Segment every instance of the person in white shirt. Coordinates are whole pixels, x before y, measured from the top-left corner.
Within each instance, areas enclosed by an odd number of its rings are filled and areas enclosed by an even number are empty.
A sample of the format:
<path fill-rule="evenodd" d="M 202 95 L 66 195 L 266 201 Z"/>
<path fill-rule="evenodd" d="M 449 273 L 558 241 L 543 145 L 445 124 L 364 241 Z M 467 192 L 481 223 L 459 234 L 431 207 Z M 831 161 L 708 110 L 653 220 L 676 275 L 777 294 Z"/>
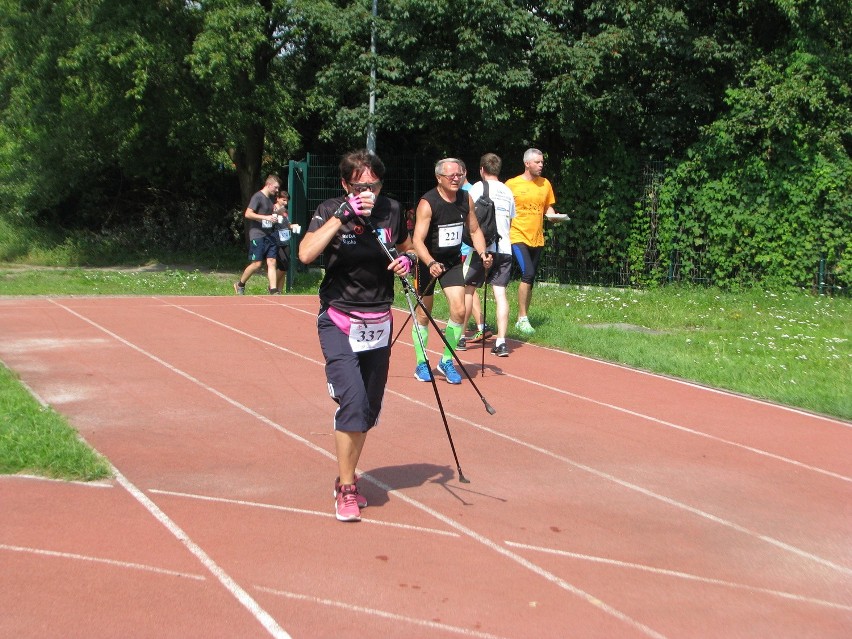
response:
<path fill-rule="evenodd" d="M 486 252 L 493 256 L 491 268 L 486 269 L 477 252 L 473 251 L 469 254 L 465 264 L 465 305 L 469 312 L 472 307 L 476 289 L 489 282 L 492 286 L 496 305 L 496 315 L 497 337 L 491 353 L 500 357 L 507 357 L 509 353 L 506 343 L 506 334 L 508 326 L 509 308 L 506 291 L 510 279 L 512 264 L 512 249 L 510 237 L 510 226 L 516 213 L 514 196 L 511 190 L 498 179 L 502 166 L 502 159 L 494 153 L 485 153 L 480 160 L 480 174 L 482 181 L 472 185 L 469 192 L 471 198 L 475 203 L 484 191 L 483 181 L 488 183 L 488 195 L 494 203 L 498 237 L 498 241 L 488 246 Z"/>

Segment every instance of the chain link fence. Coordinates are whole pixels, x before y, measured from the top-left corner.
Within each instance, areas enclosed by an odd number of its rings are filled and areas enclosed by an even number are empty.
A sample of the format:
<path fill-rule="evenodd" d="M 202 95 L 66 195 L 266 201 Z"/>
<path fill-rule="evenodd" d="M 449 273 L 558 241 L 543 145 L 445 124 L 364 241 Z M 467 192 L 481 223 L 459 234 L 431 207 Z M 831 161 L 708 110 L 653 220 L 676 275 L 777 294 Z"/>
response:
<path fill-rule="evenodd" d="M 711 270 L 701 254 L 693 255 L 688 263 L 682 260 L 677 248 L 661 246 L 658 231 L 662 222 L 658 199 L 665 168 L 662 162 L 646 164 L 637 185 L 637 216 L 646 216 L 636 221 L 643 231 L 633 241 L 641 244 L 641 258 L 630 261 L 628 246 L 623 247 L 623 255 L 608 258 L 592 257 L 585 254 L 575 233 L 549 233 L 537 275 L 537 281 L 562 284 L 621 287 L 640 287 L 652 281 L 658 284 L 687 283 L 710 286 L 714 284 Z M 339 173 L 340 156 L 308 154 L 303 161 L 290 163 L 289 187 L 292 207 L 292 219 L 306 229 L 311 216 L 322 201 L 342 194 Z M 382 156 L 387 171 L 381 193 L 400 202 L 405 210 L 415 208 L 421 196 L 435 185 L 434 163 L 415 156 Z M 849 294 L 848 290 L 836 282 L 823 257 L 817 254 L 814 258 L 813 280 L 799 285 L 821 294 Z M 519 280 L 520 274 L 515 263 L 512 277 Z M 477 173 L 469 168 L 470 175 Z"/>

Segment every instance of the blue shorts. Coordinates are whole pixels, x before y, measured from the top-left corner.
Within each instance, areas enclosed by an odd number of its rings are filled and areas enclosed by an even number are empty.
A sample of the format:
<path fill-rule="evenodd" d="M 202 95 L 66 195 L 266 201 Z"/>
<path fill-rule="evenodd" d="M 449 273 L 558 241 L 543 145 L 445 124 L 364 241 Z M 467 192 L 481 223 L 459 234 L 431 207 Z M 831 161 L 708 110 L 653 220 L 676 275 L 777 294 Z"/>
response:
<path fill-rule="evenodd" d="M 334 419 L 334 430 L 350 432 L 366 432 L 378 423 L 388 376 L 391 350 L 390 346 L 354 353 L 349 342 L 349 338 L 329 317 L 324 309 L 317 318 L 317 327 L 320 345 L 326 362 L 325 369 L 329 393 L 338 406 Z"/>
<path fill-rule="evenodd" d="M 278 251 L 278 244 L 272 236 L 265 236 L 262 238 L 254 239 L 250 240 L 248 256 L 250 262 L 256 262 L 271 258 L 276 259 Z"/>

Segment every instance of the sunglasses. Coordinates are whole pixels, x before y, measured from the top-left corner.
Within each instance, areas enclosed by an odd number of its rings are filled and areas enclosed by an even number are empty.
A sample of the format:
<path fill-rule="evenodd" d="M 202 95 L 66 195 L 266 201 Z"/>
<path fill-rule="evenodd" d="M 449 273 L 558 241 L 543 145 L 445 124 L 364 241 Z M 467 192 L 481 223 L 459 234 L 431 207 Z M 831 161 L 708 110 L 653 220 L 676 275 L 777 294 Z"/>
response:
<path fill-rule="evenodd" d="M 354 183 L 350 182 L 349 184 L 352 189 L 355 193 L 360 193 L 367 190 L 374 192 L 380 188 L 382 184 L 381 180 L 376 182 L 368 183 Z"/>

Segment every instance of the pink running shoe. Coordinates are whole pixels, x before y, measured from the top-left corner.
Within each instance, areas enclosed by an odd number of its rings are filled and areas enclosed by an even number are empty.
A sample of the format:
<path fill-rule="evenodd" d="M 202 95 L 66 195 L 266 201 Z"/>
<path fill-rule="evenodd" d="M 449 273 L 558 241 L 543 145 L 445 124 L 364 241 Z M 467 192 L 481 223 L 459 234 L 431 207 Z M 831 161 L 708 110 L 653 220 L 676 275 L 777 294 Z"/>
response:
<path fill-rule="evenodd" d="M 359 491 L 358 487 L 359 477 L 355 475 L 354 485 L 355 487 L 356 497 L 359 509 L 367 508 L 368 503 L 366 497 L 362 495 Z M 335 481 L 335 485 L 333 495 L 336 498 L 340 489 L 339 477 L 337 477 Z"/>
<path fill-rule="evenodd" d="M 340 485 L 340 489 L 335 499 L 336 518 L 340 521 L 348 522 L 353 521 L 355 522 L 360 521 L 360 510 L 357 503 L 357 490 L 354 484 L 347 485 Z"/>

